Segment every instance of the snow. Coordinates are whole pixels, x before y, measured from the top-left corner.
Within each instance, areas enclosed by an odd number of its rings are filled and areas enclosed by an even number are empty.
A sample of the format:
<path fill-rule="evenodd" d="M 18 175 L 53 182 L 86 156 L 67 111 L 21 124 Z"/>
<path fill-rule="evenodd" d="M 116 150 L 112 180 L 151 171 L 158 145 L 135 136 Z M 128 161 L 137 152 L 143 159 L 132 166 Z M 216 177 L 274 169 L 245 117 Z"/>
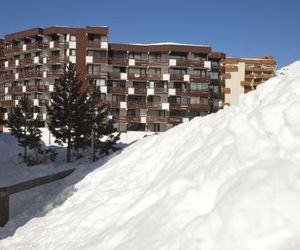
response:
<path fill-rule="evenodd" d="M 208 45 L 192 44 L 179 43 L 171 42 L 160 42 L 158 43 L 149 43 L 145 44 L 141 43 L 129 43 L 130 45 L 134 45 L 149 46 L 158 45 L 156 46 L 163 45 L 172 45 L 187 46 L 205 47 L 211 47 Z"/>
<path fill-rule="evenodd" d="M 140 140 L 109 159 L 91 164 L 86 163 L 84 168 L 80 168 L 64 180 L 59 187 L 50 189 L 47 194 L 54 196 L 50 199 L 43 197 L 32 201 L 32 205 L 13 219 L 0 232 L 15 232 L 15 234 L 0 241 L 0 249 L 56 249 L 157 250 L 272 250 L 300 250 L 300 72 L 300 61 L 287 67 L 285 73 L 267 81 L 254 91 L 240 97 L 239 104 L 225 109 L 209 116 L 196 118 L 159 135 L 150 136 Z M 37 211 L 36 207 L 43 198 L 47 205 L 42 214 Z M 24 226 L 17 228 L 20 217 L 28 221 Z"/>

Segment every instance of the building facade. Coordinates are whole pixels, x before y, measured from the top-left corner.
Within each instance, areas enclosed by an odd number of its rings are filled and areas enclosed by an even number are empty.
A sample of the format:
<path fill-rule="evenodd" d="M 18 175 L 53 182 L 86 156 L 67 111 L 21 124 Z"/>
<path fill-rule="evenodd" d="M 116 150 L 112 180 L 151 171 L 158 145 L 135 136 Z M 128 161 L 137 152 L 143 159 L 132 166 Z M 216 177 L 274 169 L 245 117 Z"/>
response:
<path fill-rule="evenodd" d="M 225 100 L 224 105 L 233 105 L 237 104 L 240 93 L 247 93 L 250 91 L 255 90 L 258 85 L 269 79 L 275 75 L 276 69 L 276 62 L 272 56 L 262 56 L 264 57 L 250 58 L 239 58 L 227 57 L 225 61 L 225 87 L 224 92 Z"/>
<path fill-rule="evenodd" d="M 172 43 L 150 44 L 114 44 L 108 42 L 108 27 L 100 27 L 70 28 L 65 27 L 51 27 L 47 28 L 37 28 L 6 35 L 0 44 L 0 105 L 4 119 L 7 120 L 8 115 L 24 93 L 28 95 L 34 106 L 34 116 L 39 118 L 43 127 L 47 120 L 45 104 L 49 102 L 54 83 L 62 73 L 63 66 L 71 62 L 75 63 L 84 88 L 89 88 L 93 85 L 99 86 L 101 91 L 101 100 L 110 106 L 111 116 L 115 119 L 117 128 L 121 132 L 134 131 L 163 132 L 180 123 L 188 121 L 196 116 L 203 116 L 221 109 L 224 98 L 223 90 L 225 85 L 224 74 L 225 70 L 223 64 L 225 57 L 224 53 L 218 52 L 213 52 L 209 46 L 176 44 Z"/>

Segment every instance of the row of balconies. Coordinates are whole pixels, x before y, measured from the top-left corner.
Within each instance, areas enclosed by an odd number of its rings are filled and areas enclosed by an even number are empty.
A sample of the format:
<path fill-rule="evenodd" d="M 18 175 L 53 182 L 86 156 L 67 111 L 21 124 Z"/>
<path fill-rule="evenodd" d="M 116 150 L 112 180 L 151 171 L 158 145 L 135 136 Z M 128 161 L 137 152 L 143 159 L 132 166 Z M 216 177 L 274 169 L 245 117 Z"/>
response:
<path fill-rule="evenodd" d="M 223 68 L 220 66 L 212 65 L 210 61 L 197 60 L 185 59 L 159 59 L 155 60 L 151 59 L 136 59 L 120 58 L 106 57 L 102 57 L 86 56 L 86 64 L 106 63 L 114 65 L 125 66 L 138 66 L 159 65 L 163 65 L 173 67 L 181 67 L 188 68 L 186 67 L 201 68 L 216 69 Z"/>
<path fill-rule="evenodd" d="M 188 122 L 190 119 L 187 117 L 177 117 L 159 116 L 117 116 L 118 117 L 114 117 L 114 119 L 116 122 L 123 123 L 161 123 L 174 124 L 178 124 L 184 122 Z"/>
<path fill-rule="evenodd" d="M 250 66 L 246 66 L 245 69 L 247 71 L 251 71 L 266 72 L 274 72 L 275 69 L 271 67 L 258 67 Z"/>
<path fill-rule="evenodd" d="M 36 92 L 44 92 L 53 91 L 53 85 L 32 85 L 30 86 L 19 86 L 7 87 L 0 89 L 0 95 L 1 95 L 9 93 L 17 94 L 21 93 Z"/>
<path fill-rule="evenodd" d="M 211 80 L 210 76 L 202 77 L 204 76 L 198 75 L 192 75 L 186 74 L 182 75 L 176 74 L 168 74 L 170 73 L 162 74 L 133 74 L 127 73 L 107 72 L 88 72 L 87 74 L 87 78 L 106 78 L 114 80 L 133 80 L 148 81 L 154 80 L 171 81 L 175 81 L 196 82 L 210 82 Z"/>
<path fill-rule="evenodd" d="M 142 102 L 133 102 L 127 101 L 129 102 L 123 101 L 117 102 L 111 101 L 113 102 L 107 102 L 110 106 L 111 108 L 132 109 L 162 110 L 167 110 L 165 111 L 174 110 L 194 110 L 206 112 L 209 112 L 209 105 L 207 104 L 188 104 L 170 103 L 167 102 L 165 103 Z"/>
<path fill-rule="evenodd" d="M 271 74 L 246 74 L 245 77 L 245 79 L 259 79 L 266 80 L 271 78 L 275 75 Z"/>
<path fill-rule="evenodd" d="M 40 42 L 27 44 L 19 45 L 6 46 L 4 49 L 4 55 L 18 53 L 27 53 L 31 51 L 37 51 L 49 49 L 65 49 L 69 47 L 69 42 L 50 41 L 51 42 Z"/>
<path fill-rule="evenodd" d="M 33 57 L 13 60 L 7 61 L 3 64 L 4 68 L 8 68 L 8 69 L 17 67 L 28 66 L 44 64 L 64 64 L 68 62 L 69 61 L 69 57 L 65 56 L 54 56 L 44 57 L 40 57 L 36 56 L 38 57 Z"/>
<path fill-rule="evenodd" d="M 59 78 L 62 73 L 62 71 L 61 70 L 57 70 L 55 71 L 33 71 L 20 73 L 8 74 L 0 76 L 0 84 L 1 82 L 18 81 L 34 79 L 51 78 Z"/>
<path fill-rule="evenodd" d="M 180 96 L 195 96 L 208 97 L 209 95 L 209 91 L 207 90 L 199 90 L 168 88 L 136 88 L 130 87 L 126 88 L 118 87 L 111 87 L 101 86 L 100 89 L 102 93 L 108 93 L 120 95 L 140 95 L 144 96 L 149 95 L 159 95 Z"/>

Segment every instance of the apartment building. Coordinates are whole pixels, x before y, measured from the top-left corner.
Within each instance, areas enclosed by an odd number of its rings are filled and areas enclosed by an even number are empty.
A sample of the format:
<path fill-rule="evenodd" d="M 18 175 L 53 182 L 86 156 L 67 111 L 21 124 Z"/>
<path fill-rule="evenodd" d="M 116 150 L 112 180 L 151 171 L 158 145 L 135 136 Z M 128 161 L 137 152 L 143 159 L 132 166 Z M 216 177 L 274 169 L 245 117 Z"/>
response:
<path fill-rule="evenodd" d="M 0 106 L 3 112 L 4 119 L 8 119 L 8 115 L 24 93 L 28 95 L 34 106 L 34 116 L 40 118 L 41 126 L 45 126 L 47 119 L 45 104 L 49 103 L 50 95 L 54 83 L 62 73 L 62 68 L 70 62 L 76 63 L 78 72 L 84 88 L 89 88 L 93 85 L 99 86 L 101 91 L 101 101 L 109 104 L 111 115 L 115 119 L 117 128 L 120 132 L 135 131 L 163 132 L 180 123 L 188 121 L 196 116 L 203 116 L 219 110 L 222 106 L 224 98 L 223 90 L 225 85 L 224 74 L 225 70 L 223 64 L 225 57 L 224 53 L 212 51 L 210 46 L 168 43 L 152 44 L 116 44 L 108 42 L 108 27 L 100 27 L 70 28 L 64 27 L 50 27 L 48 28 L 37 28 L 6 35 L 2 43 L 2 58 L 0 46 Z"/>
<path fill-rule="evenodd" d="M 241 58 L 227 57 L 225 61 L 225 90 L 224 88 L 225 101 L 224 105 L 235 105 L 238 101 L 239 95 L 242 93 L 247 93 L 255 89 L 260 84 L 274 76 L 276 71 L 276 62 L 272 56 L 261 56 L 263 57 L 249 58 Z"/>

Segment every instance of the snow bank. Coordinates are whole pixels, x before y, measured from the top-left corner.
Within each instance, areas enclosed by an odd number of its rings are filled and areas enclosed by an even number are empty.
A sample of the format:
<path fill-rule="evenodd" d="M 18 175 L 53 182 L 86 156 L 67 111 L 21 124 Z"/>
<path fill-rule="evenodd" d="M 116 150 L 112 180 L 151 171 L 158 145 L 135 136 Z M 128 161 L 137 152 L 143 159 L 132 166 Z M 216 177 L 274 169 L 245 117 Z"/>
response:
<path fill-rule="evenodd" d="M 162 134 L 145 138 L 125 149 L 122 153 L 88 175 L 74 186 L 76 191 L 61 205 L 55 208 L 43 217 L 31 219 L 25 226 L 18 229 L 14 236 L 0 241 L 0 249 L 73 249 L 138 250 L 142 249 L 177 250 L 300 250 L 300 72 L 300 62 L 296 62 L 288 67 L 284 74 L 271 79 L 249 94 L 241 96 L 239 104 L 209 116 L 193 119 L 190 123 L 180 125 Z M 73 176 L 81 174 L 77 171 Z M 67 195 L 63 192 L 61 196 Z"/>

